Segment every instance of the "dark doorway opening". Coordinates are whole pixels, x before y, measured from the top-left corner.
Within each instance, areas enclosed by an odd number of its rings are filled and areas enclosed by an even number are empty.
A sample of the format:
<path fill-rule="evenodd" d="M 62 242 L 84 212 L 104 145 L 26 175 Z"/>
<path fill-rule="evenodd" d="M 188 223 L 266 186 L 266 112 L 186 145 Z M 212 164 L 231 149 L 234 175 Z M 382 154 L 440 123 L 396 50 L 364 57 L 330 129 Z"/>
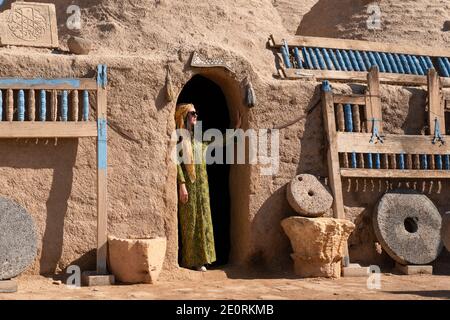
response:
<path fill-rule="evenodd" d="M 229 180 L 229 165 L 225 164 L 225 149 L 223 149 L 224 160 L 224 164 L 211 164 L 207 165 L 207 170 L 209 186 L 211 211 L 214 233 L 215 244 L 217 260 L 213 265 L 213 267 L 227 264 L 230 250 L 230 203 Z M 214 128 L 219 130 L 223 133 L 229 128 L 230 120 L 228 108 L 225 97 L 220 87 L 212 81 L 200 75 L 195 75 L 191 80 L 187 82 L 179 96 L 177 103 L 193 103 L 198 113 L 198 120 L 202 121 L 202 126 L 203 132 L 209 129 Z M 181 248 L 181 241 L 178 248 Z"/>

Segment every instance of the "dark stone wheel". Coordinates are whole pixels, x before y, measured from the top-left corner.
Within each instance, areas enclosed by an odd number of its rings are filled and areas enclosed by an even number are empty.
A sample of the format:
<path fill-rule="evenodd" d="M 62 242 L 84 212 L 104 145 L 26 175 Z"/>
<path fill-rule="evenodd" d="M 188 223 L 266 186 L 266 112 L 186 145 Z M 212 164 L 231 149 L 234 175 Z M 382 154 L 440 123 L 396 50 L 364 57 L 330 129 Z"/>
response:
<path fill-rule="evenodd" d="M 446 213 L 443 217 L 442 223 L 442 227 L 441 234 L 443 242 L 447 250 L 450 251 L 450 212 L 446 212 Z"/>
<path fill-rule="evenodd" d="M 412 190 L 397 190 L 387 193 L 380 199 L 374 213 L 373 222 L 375 233 L 382 246 L 391 257 L 400 264 L 414 264 L 421 265 L 430 263 L 437 258 L 442 249 L 442 245 L 440 233 L 442 220 L 441 216 L 437 208 L 428 197 Z"/>
<path fill-rule="evenodd" d="M 9 279 L 19 275 L 29 267 L 33 262 L 37 253 L 37 241 L 35 225 L 32 218 L 23 207 L 7 198 L 0 197 L 0 280 Z"/>

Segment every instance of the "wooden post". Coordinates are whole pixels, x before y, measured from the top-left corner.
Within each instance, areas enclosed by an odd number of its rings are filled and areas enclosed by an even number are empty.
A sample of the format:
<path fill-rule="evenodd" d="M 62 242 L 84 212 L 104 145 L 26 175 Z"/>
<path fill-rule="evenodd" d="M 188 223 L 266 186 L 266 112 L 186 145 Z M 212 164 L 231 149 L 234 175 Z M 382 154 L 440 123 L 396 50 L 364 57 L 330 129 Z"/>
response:
<path fill-rule="evenodd" d="M 443 136 L 445 133 L 445 118 L 444 109 L 441 105 L 440 80 L 439 76 L 435 69 L 429 69 L 428 74 L 428 99 L 429 103 L 428 110 L 429 117 L 428 118 L 429 134 L 434 136 L 435 130 L 435 120 L 437 119 L 439 123 L 440 127 L 440 132 Z"/>
<path fill-rule="evenodd" d="M 373 120 L 374 120 L 380 134 L 382 133 L 382 113 L 380 91 L 380 87 L 379 74 L 378 67 L 373 66 L 370 70 L 367 76 L 368 88 L 366 92 L 366 100 L 365 115 L 367 132 L 373 132 Z"/>
<path fill-rule="evenodd" d="M 72 121 L 78 122 L 78 118 L 79 102 L 78 90 L 73 90 L 72 93 L 72 104 L 71 102 L 72 108 Z"/>
<path fill-rule="evenodd" d="M 327 139 L 327 151 L 328 173 L 331 188 L 334 198 L 333 207 L 334 217 L 340 219 L 345 219 L 345 214 L 343 200 L 342 186 L 340 170 L 339 155 L 337 145 L 337 136 L 336 121 L 335 117 L 333 96 L 329 86 L 324 84 L 322 91 L 322 108 L 325 132 Z M 349 254 L 347 245 L 345 245 L 345 249 L 343 263 L 344 267 L 349 265 Z"/>
<path fill-rule="evenodd" d="M 52 90 L 51 93 L 51 119 L 52 121 L 56 121 L 57 119 L 57 111 L 58 103 L 57 92 L 56 90 Z"/>
<path fill-rule="evenodd" d="M 14 105 L 14 96 L 13 91 L 12 89 L 8 89 L 7 92 L 7 103 L 6 116 L 6 120 L 10 122 L 13 121 Z"/>
<path fill-rule="evenodd" d="M 98 82 L 97 95 L 97 126 L 98 130 L 97 145 L 97 274 L 107 274 L 106 259 L 107 261 L 107 100 L 106 79 L 106 80 Z M 102 68 L 99 67 L 99 73 Z M 106 78 L 106 70 L 104 76 Z"/>

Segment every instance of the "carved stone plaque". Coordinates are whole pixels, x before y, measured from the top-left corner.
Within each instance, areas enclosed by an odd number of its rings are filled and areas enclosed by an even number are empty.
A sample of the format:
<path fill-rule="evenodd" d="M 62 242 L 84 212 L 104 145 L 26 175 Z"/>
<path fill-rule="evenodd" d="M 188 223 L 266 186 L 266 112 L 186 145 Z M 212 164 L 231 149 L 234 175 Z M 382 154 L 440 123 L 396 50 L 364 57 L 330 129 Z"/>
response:
<path fill-rule="evenodd" d="M 58 40 L 55 4 L 49 4 L 30 2 L 16 2 L 11 4 L 11 9 L 0 13 L 0 45 L 15 45 L 22 46 L 45 47 L 55 48 L 59 47 Z"/>

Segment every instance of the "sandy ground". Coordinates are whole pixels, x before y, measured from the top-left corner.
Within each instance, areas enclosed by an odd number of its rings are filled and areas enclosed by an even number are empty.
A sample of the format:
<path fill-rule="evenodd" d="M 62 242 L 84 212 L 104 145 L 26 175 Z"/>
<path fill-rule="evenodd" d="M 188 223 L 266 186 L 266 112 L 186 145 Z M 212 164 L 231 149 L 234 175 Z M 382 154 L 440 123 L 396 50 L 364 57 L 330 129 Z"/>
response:
<path fill-rule="evenodd" d="M 175 300 L 213 300 L 217 299 L 236 300 L 279 300 L 328 299 L 336 300 L 347 299 L 354 300 L 363 299 L 387 300 L 444 299 L 450 299 L 450 276 L 428 275 L 419 275 L 409 276 L 390 273 L 381 273 L 381 289 L 367 289 L 367 278 L 363 277 L 332 279 L 296 279 L 291 276 L 283 276 L 247 279 L 235 277 L 220 270 L 211 270 L 194 280 L 160 280 L 157 284 L 119 285 L 104 287 L 84 287 L 73 289 L 50 278 L 39 276 L 23 276 L 18 279 L 19 291 L 13 294 L 0 294 L 0 300 L 46 299 L 53 300 L 88 299 L 98 300 L 110 299 Z"/>

